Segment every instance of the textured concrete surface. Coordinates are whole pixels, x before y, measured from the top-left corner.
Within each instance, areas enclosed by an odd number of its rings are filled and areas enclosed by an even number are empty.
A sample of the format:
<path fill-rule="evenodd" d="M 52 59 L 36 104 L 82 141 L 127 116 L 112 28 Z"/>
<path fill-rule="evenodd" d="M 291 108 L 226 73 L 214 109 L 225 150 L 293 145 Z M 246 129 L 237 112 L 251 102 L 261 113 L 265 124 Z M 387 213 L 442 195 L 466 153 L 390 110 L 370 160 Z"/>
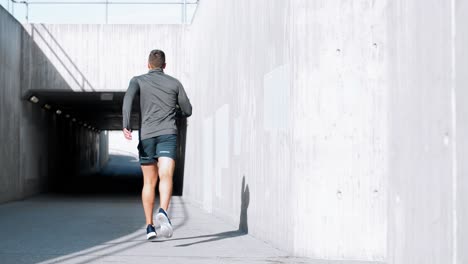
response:
<path fill-rule="evenodd" d="M 196 18 L 185 36 L 188 46 L 184 57 L 191 57 L 182 80 L 191 84 L 195 116 L 190 120 L 187 159 L 186 196 L 234 223 L 241 199 L 241 179 L 244 174 L 250 190 L 249 233 L 298 254 L 327 259 L 355 259 L 381 261 L 392 263 L 465 263 L 467 234 L 465 225 L 468 205 L 466 190 L 467 127 L 466 58 L 466 2 L 460 1 L 305 1 L 202 1 Z M 289 218 L 278 216 L 285 207 L 294 215 L 293 233 L 273 233 L 268 231 L 287 222 Z M 203 71 L 199 71 L 200 62 L 204 62 Z"/>
<path fill-rule="evenodd" d="M 286 263 L 332 263 L 292 257 L 286 253 L 248 235 L 239 231 L 237 226 L 232 226 L 186 202 L 181 198 L 174 198 L 170 211 L 170 215 L 175 229 L 174 236 L 170 239 L 157 239 L 151 242 L 147 242 L 142 208 L 138 197 L 122 196 L 71 197 L 67 196 L 40 196 L 28 200 L 0 205 L 0 258 L 2 264 L 38 263 L 172 263 Z"/>
<path fill-rule="evenodd" d="M 454 229 L 457 222 L 457 198 L 467 197 L 464 193 L 457 194 L 457 177 L 462 176 L 457 173 L 456 164 L 465 160 L 467 156 L 457 156 L 458 143 L 456 137 L 457 133 L 466 129 L 467 122 L 455 122 L 458 115 L 456 101 L 466 101 L 466 94 L 457 93 L 454 79 L 455 70 L 455 31 L 463 29 L 467 24 L 456 27 L 453 23 L 454 18 L 455 1 L 442 3 L 438 1 L 392 1 L 387 7 L 389 32 L 387 44 L 389 54 L 388 110 L 388 212 L 388 258 L 390 263 L 465 263 L 456 261 L 456 255 L 464 250 L 456 247 L 457 237 L 464 234 Z M 464 203 L 466 209 L 468 204 Z"/>
<path fill-rule="evenodd" d="M 468 222 L 468 162 L 466 162 L 468 155 L 468 124 L 467 120 L 468 114 L 468 106 L 467 102 L 468 94 L 468 52 L 466 48 L 468 41 L 468 31 L 466 15 L 468 11 L 468 1 L 456 1 L 456 5 L 452 11 L 454 16 L 452 21 L 455 27 L 455 36 L 453 36 L 455 40 L 455 50 L 452 50 L 453 61 L 455 69 L 453 77 L 455 81 L 454 99 L 457 106 L 453 109 L 456 113 L 455 121 L 456 125 L 456 153 L 457 160 L 456 165 L 456 176 L 452 192 L 452 196 L 456 201 L 456 225 L 452 226 L 456 241 L 456 248 L 459 250 L 454 251 L 456 263 L 468 263 L 468 251 L 463 249 L 468 248 L 468 225 L 464 224 Z"/>
<path fill-rule="evenodd" d="M 65 90 L 69 88 L 54 66 L 18 22 L 14 19 L 0 6 L 0 107 L 0 129 L 3 140 L 0 155 L 0 162 L 2 169 L 0 176 L 0 203 L 26 197 L 48 189 L 66 185 L 68 179 L 75 175 L 95 173 L 105 163 L 107 156 L 106 134 L 100 134 L 73 123 L 64 117 L 42 108 L 45 102 L 41 101 L 37 104 L 33 104 L 23 98 L 24 93 L 28 91 L 30 85 L 58 86 Z M 31 65 L 36 63 L 38 67 L 33 69 Z"/>
<path fill-rule="evenodd" d="M 19 118 L 21 105 L 18 99 L 20 96 L 20 78 L 21 66 L 20 62 L 21 50 L 21 29 L 12 17 L 7 15 L 4 9 L 0 6 L 0 134 L 3 139 L 2 145 L 0 149 L 0 159 L 2 169 L 0 173 L 0 201 L 15 199 L 21 191 L 21 183 L 18 170 L 19 168 L 19 150 L 18 146 L 19 138 L 19 124 L 17 121 Z"/>
<path fill-rule="evenodd" d="M 182 81 L 190 84 L 188 92 L 193 97 L 194 115 L 189 121 L 187 154 L 186 197 L 234 223 L 241 208 L 242 180 L 244 176 L 250 195 L 249 218 L 249 233 L 295 254 L 327 259 L 386 261 L 388 143 L 387 66 L 391 68 L 386 45 L 388 31 L 385 1 L 201 1 L 199 7 L 197 17 L 184 36 L 187 44 L 184 57 L 191 58 L 184 63 Z M 292 232 L 270 232 L 279 226 L 290 226 Z"/>
<path fill-rule="evenodd" d="M 24 26 L 32 41 L 37 45 L 38 49 L 32 49 L 27 45 L 24 50 L 33 58 L 40 57 L 27 62 L 29 69 L 26 73 L 30 77 L 24 88 L 30 90 L 47 90 L 51 91 L 65 89 L 64 82 L 69 89 L 76 92 L 111 91 L 126 91 L 129 81 L 133 76 L 142 74 L 147 71 L 147 56 L 152 49 L 158 47 L 166 52 L 167 60 L 167 74 L 175 73 L 183 66 L 179 62 L 182 58 L 183 52 L 182 39 L 183 27 L 176 25 L 67 25 L 42 24 L 28 24 Z M 50 68 L 42 68 L 41 53 L 49 60 L 56 70 L 51 72 Z M 48 76 L 47 81 L 42 76 Z"/>
<path fill-rule="evenodd" d="M 48 139 L 48 134 L 51 116 L 46 114 L 41 108 L 32 106 L 29 102 L 21 100 L 21 86 L 23 78 L 22 47 L 23 39 L 26 35 L 20 24 L 0 6 L 0 101 L 0 127 L 3 140 L 0 155 L 0 162 L 2 169 L 0 176 L 0 203 L 6 201 L 17 199 L 36 193 L 44 189 L 45 177 L 49 172 L 48 167 L 49 156 L 47 151 Z"/>

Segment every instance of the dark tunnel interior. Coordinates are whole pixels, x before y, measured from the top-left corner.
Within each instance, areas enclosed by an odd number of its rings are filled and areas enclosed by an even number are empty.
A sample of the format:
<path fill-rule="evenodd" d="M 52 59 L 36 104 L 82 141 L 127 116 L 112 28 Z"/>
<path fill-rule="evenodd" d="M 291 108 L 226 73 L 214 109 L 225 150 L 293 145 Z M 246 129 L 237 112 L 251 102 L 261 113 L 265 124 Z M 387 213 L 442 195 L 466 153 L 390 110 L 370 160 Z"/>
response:
<path fill-rule="evenodd" d="M 54 113 L 54 120 L 51 120 L 48 143 L 49 153 L 47 168 L 48 177 L 45 188 L 48 192 L 60 194 L 87 194 L 98 195 L 102 194 L 123 195 L 140 195 L 143 184 L 143 176 L 137 158 L 123 154 L 109 153 L 109 131 L 121 131 L 122 117 L 121 108 L 125 92 L 75 92 L 37 91 L 28 94 L 25 99 L 37 98 L 41 103 L 36 105 Z M 176 120 L 178 131 L 178 142 L 176 166 L 174 174 L 174 184 L 173 195 L 181 196 L 183 192 L 184 169 L 187 121 L 184 117 Z M 132 117 L 132 130 L 138 130 L 140 117 L 139 108 L 139 98 L 134 99 Z"/>

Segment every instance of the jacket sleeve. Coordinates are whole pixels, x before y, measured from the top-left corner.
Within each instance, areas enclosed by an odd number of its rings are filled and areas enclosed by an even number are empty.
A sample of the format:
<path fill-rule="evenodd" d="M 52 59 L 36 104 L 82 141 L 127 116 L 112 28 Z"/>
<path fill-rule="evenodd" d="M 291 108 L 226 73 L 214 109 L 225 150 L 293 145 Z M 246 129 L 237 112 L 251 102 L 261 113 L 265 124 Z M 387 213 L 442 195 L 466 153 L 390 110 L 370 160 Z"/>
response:
<path fill-rule="evenodd" d="M 178 104 L 180 107 L 181 112 L 183 117 L 188 117 L 192 115 L 192 106 L 188 97 L 181 83 L 179 81 L 178 100 Z"/>
<path fill-rule="evenodd" d="M 124 97 L 122 110 L 123 120 L 123 128 L 127 128 L 129 131 L 131 128 L 131 124 L 130 122 L 132 107 L 133 100 L 136 94 L 138 94 L 140 89 L 137 79 L 133 77 L 130 82 L 127 90 Z"/>

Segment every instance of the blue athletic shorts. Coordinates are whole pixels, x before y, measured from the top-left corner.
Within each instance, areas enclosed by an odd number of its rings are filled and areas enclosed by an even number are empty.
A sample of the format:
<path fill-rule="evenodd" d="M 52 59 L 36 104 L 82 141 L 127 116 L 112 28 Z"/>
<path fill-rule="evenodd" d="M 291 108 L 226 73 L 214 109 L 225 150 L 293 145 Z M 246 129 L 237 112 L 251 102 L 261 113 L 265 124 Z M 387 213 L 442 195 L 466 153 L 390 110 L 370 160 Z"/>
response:
<path fill-rule="evenodd" d="M 171 134 L 169 135 L 163 135 L 155 137 L 142 140 L 139 142 L 138 147 L 140 162 L 142 165 L 155 163 L 159 157 L 169 157 L 176 161 L 177 145 L 177 134 Z"/>

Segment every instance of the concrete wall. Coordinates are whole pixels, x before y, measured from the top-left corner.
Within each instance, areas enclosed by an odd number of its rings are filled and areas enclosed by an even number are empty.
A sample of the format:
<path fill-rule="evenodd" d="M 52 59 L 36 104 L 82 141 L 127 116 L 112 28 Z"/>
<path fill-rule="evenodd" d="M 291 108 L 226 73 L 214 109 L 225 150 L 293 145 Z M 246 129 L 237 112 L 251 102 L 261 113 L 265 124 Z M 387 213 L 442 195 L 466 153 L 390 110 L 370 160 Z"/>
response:
<path fill-rule="evenodd" d="M 2 168 L 1 181 L 0 202 L 23 198 L 42 190 L 47 177 L 49 156 L 47 152 L 49 141 L 48 135 L 50 119 L 51 116 L 46 114 L 44 110 L 39 107 L 21 99 L 21 93 L 23 77 L 23 41 L 25 34 L 21 25 L 0 6 L 0 43 L 1 49 L 0 60 L 1 66 L 0 91 L 1 95 L 0 124 L 3 140 L 0 159 Z"/>
<path fill-rule="evenodd" d="M 95 175 L 106 165 L 108 158 L 108 136 L 107 132 L 96 133 L 62 116 L 54 115 L 54 122 L 49 124 L 50 129 L 49 138 L 48 155 L 50 160 L 48 172 L 49 179 L 47 187 L 51 190 L 59 192 L 80 191 L 76 186 L 83 177 Z"/>
<path fill-rule="evenodd" d="M 69 89 L 65 81 L 23 27 L 0 6 L 0 128 L 3 141 L 0 156 L 0 165 L 2 169 L 0 176 L 0 203 L 23 198 L 54 187 L 63 186 L 72 176 L 93 173 L 100 169 L 99 158 L 99 144 L 101 137 L 105 139 L 108 135 L 101 135 L 73 124 L 62 116 L 58 116 L 42 107 L 42 102 L 34 105 L 22 97 L 32 87 L 59 87 L 63 89 Z M 107 155 L 101 155 L 105 159 Z"/>
<path fill-rule="evenodd" d="M 20 61 L 21 51 L 21 28 L 15 21 L 13 17 L 6 15 L 6 11 L 0 6 L 0 104 L 0 134 L 3 139 L 0 151 L 0 159 L 2 162 L 2 169 L 0 173 L 0 201 L 10 200 L 18 197 L 18 193 L 21 193 L 22 182 L 19 177 L 19 150 L 18 146 L 19 138 L 19 124 L 17 121 L 20 115 L 21 104 L 19 100 L 20 95 L 21 65 Z"/>
<path fill-rule="evenodd" d="M 21 99 L 21 84 L 23 79 L 22 70 L 22 43 L 24 32 L 21 25 L 0 6 L 0 39 L 1 51 L 0 58 L 1 68 L 0 89 L 1 95 L 0 124 L 3 140 L 0 159 L 2 167 L 1 180 L 0 202 L 18 199 L 35 193 L 42 189 L 47 174 L 48 164 L 47 147 L 50 116 L 46 115 L 44 110 Z"/>
<path fill-rule="evenodd" d="M 109 136 L 110 136 L 108 131 L 102 131 L 99 135 L 100 139 L 99 137 L 99 167 L 102 168 L 107 164 L 109 157 L 110 144 L 109 139 L 110 141 Z"/>
<path fill-rule="evenodd" d="M 383 261 L 386 257 L 387 133 L 386 68 L 388 61 L 385 46 L 387 26 L 384 4 L 364 1 L 346 3 L 337 1 L 235 1 L 202 1 L 199 6 L 199 11 L 186 39 L 188 46 L 185 57 L 189 59 L 183 81 L 190 83 L 195 115 L 189 122 L 185 195 L 237 225 L 243 206 L 241 191 L 243 176 L 249 189 L 250 201 L 247 212 L 249 233 L 296 254 L 323 259 L 337 259 Z"/>
<path fill-rule="evenodd" d="M 129 81 L 133 76 L 142 74 L 147 71 L 147 58 L 149 51 L 157 47 L 164 50 L 168 59 L 166 73 L 177 75 L 178 69 L 183 66 L 179 63 L 175 63 L 182 59 L 182 45 L 181 41 L 182 27 L 174 25 L 159 25 L 155 26 L 145 25 L 58 25 L 30 24 L 25 26 L 34 44 L 38 46 L 38 50 L 31 50 L 31 56 L 35 58 L 40 57 L 35 53 L 44 54 L 42 60 L 47 59 L 53 66 L 54 70 L 40 68 L 42 61 L 38 60 L 30 62 L 31 71 L 27 73 L 30 81 L 25 85 L 25 89 L 52 90 L 72 90 L 77 92 L 110 91 L 126 91 Z M 42 76 L 48 76 L 46 82 Z"/>
<path fill-rule="evenodd" d="M 457 127 L 455 123 L 457 116 L 456 101 L 463 101 L 467 99 L 466 94 L 457 93 L 456 83 L 453 77 L 455 72 L 454 55 L 457 51 L 455 46 L 453 16 L 453 2 L 427 1 L 393 1 L 388 3 L 389 17 L 389 38 L 390 60 L 388 89 L 389 95 L 389 167 L 388 184 L 389 194 L 388 255 L 390 263 L 451 263 L 457 253 L 462 251 L 462 247 L 457 250 L 456 241 L 459 232 L 454 229 L 456 224 L 457 176 L 456 164 L 462 156 L 457 157 L 457 148 L 464 146 L 457 143 Z M 458 121 L 461 131 L 466 130 L 466 124 Z M 465 156 L 466 150 L 460 149 L 460 154 Z M 462 30 L 466 25 L 460 25 Z"/>
<path fill-rule="evenodd" d="M 189 120 L 185 196 L 237 225 L 242 211 L 245 190 L 240 192 L 244 175 L 249 188 L 250 200 L 247 212 L 249 233 L 296 254 L 323 259 L 365 260 L 389 263 L 465 263 L 468 234 L 463 224 L 467 218 L 466 171 L 467 143 L 464 136 L 468 128 L 466 124 L 466 50 L 466 4 L 461 1 L 443 2 L 435 1 L 305 1 L 202 1 L 196 17 L 184 36 L 187 44 L 182 81 L 190 84 L 195 116 Z"/>
<path fill-rule="evenodd" d="M 452 77 L 455 82 L 452 91 L 455 95 L 453 99 L 455 103 L 452 107 L 452 111 L 455 110 L 455 116 L 451 115 L 454 122 L 456 130 L 455 140 L 456 144 L 456 167 L 455 182 L 452 183 L 454 187 L 451 191 L 456 204 L 454 204 L 452 214 L 455 213 L 456 221 L 453 226 L 454 242 L 455 254 L 456 263 L 468 263 L 468 251 L 464 250 L 468 247 L 468 226 L 464 223 L 468 223 L 468 164 L 467 160 L 468 156 L 468 124 L 467 120 L 468 114 L 468 104 L 466 103 L 468 96 L 468 51 L 465 49 L 468 42 L 468 28 L 466 15 L 468 11 L 468 1 L 456 1 L 452 11 L 452 40 L 455 40 L 454 44 L 455 50 L 452 49 L 452 67 L 455 67 Z"/>

